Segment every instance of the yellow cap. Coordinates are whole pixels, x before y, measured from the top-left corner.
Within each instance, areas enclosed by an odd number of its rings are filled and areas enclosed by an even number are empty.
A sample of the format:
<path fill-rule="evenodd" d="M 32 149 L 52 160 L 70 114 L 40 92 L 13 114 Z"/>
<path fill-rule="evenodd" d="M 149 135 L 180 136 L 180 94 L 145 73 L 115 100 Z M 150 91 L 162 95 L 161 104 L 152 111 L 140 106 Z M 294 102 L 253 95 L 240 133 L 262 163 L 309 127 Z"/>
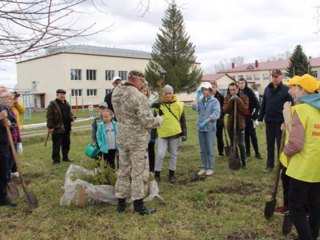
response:
<path fill-rule="evenodd" d="M 284 84 L 288 86 L 298 85 L 297 84 L 298 79 L 302 78 L 301 77 L 297 75 L 295 75 L 295 76 L 291 78 L 286 82 Z"/>
<path fill-rule="evenodd" d="M 301 86 L 304 90 L 310 93 L 314 93 L 319 87 L 319 83 L 318 83 L 317 79 L 312 76 L 308 74 L 305 74 L 297 80 L 297 85 Z"/>

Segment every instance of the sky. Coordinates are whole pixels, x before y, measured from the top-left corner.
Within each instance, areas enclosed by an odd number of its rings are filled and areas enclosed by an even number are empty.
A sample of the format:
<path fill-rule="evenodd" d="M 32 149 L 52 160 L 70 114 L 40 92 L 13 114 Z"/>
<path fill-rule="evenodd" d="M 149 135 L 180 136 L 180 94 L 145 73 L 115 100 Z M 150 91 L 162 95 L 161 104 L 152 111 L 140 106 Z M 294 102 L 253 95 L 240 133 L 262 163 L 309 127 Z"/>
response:
<path fill-rule="evenodd" d="M 288 1 L 270 0 L 261 0 L 257 1 L 247 0 L 175 0 L 184 18 L 186 32 L 195 46 L 197 60 L 206 74 L 214 72 L 214 64 L 240 56 L 244 58 L 245 64 L 256 60 L 263 61 L 270 57 L 278 55 L 288 51 L 293 51 L 296 45 L 301 44 L 307 56 L 320 57 L 320 4 L 318 0 L 292 0 Z M 149 10 L 145 13 L 147 0 L 95 0 L 97 9 L 89 5 L 82 6 L 77 9 L 82 12 L 80 24 L 87 26 L 95 22 L 95 29 L 106 29 L 105 31 L 86 39 L 78 39 L 74 41 L 69 41 L 70 44 L 81 44 L 129 49 L 151 51 L 168 5 L 171 0 L 149 0 Z M 0 67 L 0 85 L 12 87 L 16 84 L 16 65 L 14 61 L 2 61 Z"/>

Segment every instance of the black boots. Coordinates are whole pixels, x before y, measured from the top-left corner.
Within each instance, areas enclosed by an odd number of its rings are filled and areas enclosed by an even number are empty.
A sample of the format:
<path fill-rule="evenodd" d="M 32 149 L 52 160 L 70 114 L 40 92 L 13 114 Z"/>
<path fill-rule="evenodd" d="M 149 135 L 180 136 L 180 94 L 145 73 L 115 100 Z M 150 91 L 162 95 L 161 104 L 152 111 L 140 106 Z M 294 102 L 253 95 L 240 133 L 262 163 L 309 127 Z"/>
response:
<path fill-rule="evenodd" d="M 125 211 L 127 205 L 126 203 L 126 199 L 118 199 L 118 203 L 117 210 L 120 214 L 121 213 Z"/>
<path fill-rule="evenodd" d="M 2 197 L 4 198 L 0 198 L 0 206 L 6 206 L 15 207 L 18 205 L 15 203 L 11 202 L 9 198 L 7 197 Z"/>
<path fill-rule="evenodd" d="M 155 179 L 159 184 L 160 180 L 161 182 L 160 171 L 155 171 Z"/>
<path fill-rule="evenodd" d="M 174 177 L 175 171 L 171 170 L 169 170 L 169 177 L 168 178 L 170 183 L 173 184 L 175 183 L 175 175 Z"/>
<path fill-rule="evenodd" d="M 147 215 L 151 214 L 155 212 L 155 209 L 153 208 L 146 208 L 143 203 L 143 199 L 137 199 L 139 200 L 134 200 L 134 211 L 140 214 L 141 215 Z"/>

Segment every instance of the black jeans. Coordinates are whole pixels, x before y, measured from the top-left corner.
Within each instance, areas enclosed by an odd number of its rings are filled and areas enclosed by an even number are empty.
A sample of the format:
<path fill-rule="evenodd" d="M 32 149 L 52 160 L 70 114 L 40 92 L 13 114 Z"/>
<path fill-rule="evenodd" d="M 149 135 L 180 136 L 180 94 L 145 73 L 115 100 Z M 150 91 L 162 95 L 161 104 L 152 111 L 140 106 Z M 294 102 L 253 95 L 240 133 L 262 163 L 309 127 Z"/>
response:
<path fill-rule="evenodd" d="M 277 158 L 279 154 L 278 154 L 280 146 L 282 132 L 280 128 L 281 127 L 281 123 L 277 123 L 271 122 L 273 123 L 266 123 L 266 130 L 267 150 L 268 154 L 267 163 L 267 167 L 274 168 L 275 150 L 275 140 L 277 144 Z"/>
<path fill-rule="evenodd" d="M 222 119 L 218 119 L 216 125 L 217 129 L 216 133 L 217 143 L 219 155 L 223 155 L 224 148 L 223 135 L 224 121 L 223 117 Z"/>
<path fill-rule="evenodd" d="M 110 165 L 114 170 L 115 168 L 115 159 L 116 149 L 112 149 L 108 150 L 108 153 L 103 153 L 102 152 L 103 158 L 109 166 Z"/>
<path fill-rule="evenodd" d="M 256 131 L 254 127 L 252 119 L 248 116 L 246 116 L 246 121 L 245 134 L 245 138 L 246 154 L 249 155 L 250 155 L 250 140 L 251 138 L 252 145 L 256 155 L 257 155 L 261 154 L 259 152 L 258 142 L 256 134 Z"/>
<path fill-rule="evenodd" d="M 319 235 L 320 217 L 320 183 L 311 183 L 305 182 L 290 178 L 289 193 L 289 213 L 292 220 L 296 228 L 299 235 L 300 240 L 316 240 Z M 309 214 L 309 221 L 306 214 L 305 208 L 306 204 L 308 206 Z"/>
<path fill-rule="evenodd" d="M 52 150 L 52 160 L 55 162 L 60 162 L 60 148 L 62 152 L 62 159 L 65 161 L 69 160 L 68 159 L 68 155 L 70 148 L 70 131 L 66 131 L 65 133 L 52 133 L 52 141 L 53 145 Z"/>
<path fill-rule="evenodd" d="M 4 200 L 7 196 L 7 189 L 8 177 L 7 179 L 8 173 L 9 154 L 9 144 L 0 144 L 0 199 Z"/>
<path fill-rule="evenodd" d="M 149 168 L 150 172 L 154 172 L 155 162 L 155 142 L 153 141 L 149 141 L 148 146 L 148 150 L 149 164 Z"/>

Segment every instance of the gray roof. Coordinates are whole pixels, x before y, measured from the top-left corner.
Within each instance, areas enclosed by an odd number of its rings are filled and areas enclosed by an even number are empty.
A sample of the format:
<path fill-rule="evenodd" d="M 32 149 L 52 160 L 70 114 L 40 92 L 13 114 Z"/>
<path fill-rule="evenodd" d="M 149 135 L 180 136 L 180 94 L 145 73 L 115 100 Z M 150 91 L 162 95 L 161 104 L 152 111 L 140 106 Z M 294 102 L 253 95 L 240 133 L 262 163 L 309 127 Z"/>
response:
<path fill-rule="evenodd" d="M 46 54 L 49 55 L 59 53 L 69 53 L 88 54 L 93 55 L 110 56 L 119 57 L 136 58 L 151 59 L 151 53 L 142 51 L 126 49 L 115 48 L 103 47 L 94 46 L 82 45 L 68 45 L 70 46 L 65 46 L 51 47 L 46 50 Z"/>

